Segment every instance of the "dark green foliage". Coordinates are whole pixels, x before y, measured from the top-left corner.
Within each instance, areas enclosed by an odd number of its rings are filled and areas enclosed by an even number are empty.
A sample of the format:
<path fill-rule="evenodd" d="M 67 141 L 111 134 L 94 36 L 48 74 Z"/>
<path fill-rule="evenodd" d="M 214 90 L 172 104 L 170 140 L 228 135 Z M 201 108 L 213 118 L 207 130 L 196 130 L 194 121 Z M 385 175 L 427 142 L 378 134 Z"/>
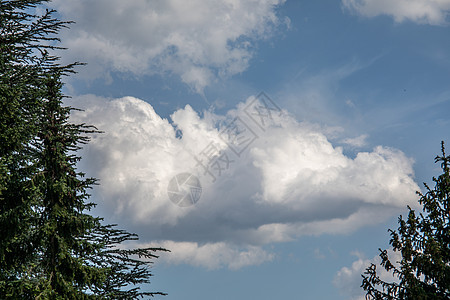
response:
<path fill-rule="evenodd" d="M 95 295 L 100 295 L 107 299 L 135 299 L 139 296 L 144 296 L 165 295 L 164 293 L 156 292 L 145 292 L 136 287 L 126 290 L 125 288 L 131 284 L 135 285 L 149 283 L 149 279 L 152 275 L 147 265 L 149 259 L 158 258 L 153 254 L 157 251 L 168 251 L 165 249 L 155 248 L 122 249 L 115 247 L 125 242 L 139 239 L 138 236 L 119 229 L 115 229 L 115 225 L 101 226 L 93 232 L 88 240 L 93 241 L 103 246 L 100 252 L 93 255 L 88 255 L 86 258 L 91 264 L 107 270 L 106 275 L 106 280 L 102 286 L 92 286 L 91 288 Z"/>
<path fill-rule="evenodd" d="M 135 299 L 141 296 L 152 296 L 159 293 L 143 292 L 138 285 L 149 282 L 150 272 L 149 267 L 150 259 L 156 258 L 155 251 L 167 251 L 159 248 L 126 249 L 123 243 L 137 239 L 137 236 L 109 225 L 103 225 L 101 218 L 91 216 L 88 212 L 95 204 L 88 202 L 88 191 L 96 180 L 76 171 L 76 163 L 81 159 L 75 153 L 89 140 L 88 135 L 97 131 L 93 127 L 82 124 L 70 124 L 69 119 L 71 108 L 63 106 L 63 101 L 61 77 L 71 73 L 75 64 L 60 67 L 57 57 L 49 54 L 48 50 L 58 49 L 54 44 L 58 40 L 55 36 L 61 28 L 69 24 L 52 17 L 54 11 L 46 11 L 41 17 L 28 13 L 45 1 L 0 1 L 0 51 L 0 256 L 0 299 Z"/>
<path fill-rule="evenodd" d="M 390 262 L 386 249 L 380 253 L 382 267 L 399 279 L 397 282 L 385 282 L 380 279 L 374 264 L 367 268 L 363 276 L 362 286 L 367 293 L 366 299 L 450 299 L 450 173 L 450 156 L 446 156 L 443 141 L 442 144 L 442 156 L 437 156 L 435 162 L 440 163 L 443 173 L 437 178 L 432 178 L 436 186 L 432 189 L 425 183 L 427 191 L 425 194 L 417 193 L 421 196 L 419 202 L 423 207 L 423 213 L 416 214 L 410 207 L 408 218 L 399 217 L 399 227 L 396 231 L 390 230 L 391 238 L 390 243 L 394 251 L 401 253 L 401 262 Z"/>
<path fill-rule="evenodd" d="M 38 124 L 42 108 L 41 103 L 42 93 L 41 89 L 43 75 L 55 59 L 46 52 L 49 47 L 41 44 L 54 40 L 46 35 L 55 32 L 65 24 L 50 17 L 50 11 L 39 18 L 23 11 L 32 8 L 42 1 L 0 1 L 0 165 L 0 274 L 0 288 L 6 288 L 17 291 L 19 295 L 29 288 L 29 284 L 19 284 L 18 278 L 23 278 L 29 269 L 25 262 L 31 260 L 34 255 L 37 242 L 36 230 L 38 215 L 34 209 L 38 204 L 38 192 L 34 182 L 34 177 L 38 170 L 36 152 L 33 142 L 36 138 L 39 129 Z"/>
<path fill-rule="evenodd" d="M 92 267 L 85 263 L 82 255 L 86 252 L 96 252 L 101 245 L 87 241 L 84 237 L 95 228 L 99 220 L 83 212 L 90 209 L 93 204 L 85 202 L 88 197 L 86 191 L 95 181 L 91 179 L 81 180 L 82 174 L 75 173 L 75 165 L 79 158 L 73 154 L 68 154 L 79 149 L 78 144 L 86 141 L 86 137 L 80 135 L 90 132 L 89 128 L 68 123 L 69 109 L 62 106 L 61 85 L 58 74 L 54 75 L 49 74 L 45 84 L 47 98 L 43 98 L 43 112 L 40 122 L 40 128 L 36 145 L 39 155 L 38 159 L 40 170 L 35 179 L 41 198 L 41 203 L 38 226 L 39 246 L 37 250 L 41 254 L 39 258 L 39 265 L 41 274 L 43 298 L 79 299 L 84 293 L 85 285 L 100 285 L 104 279 L 105 271 L 100 268 Z"/>

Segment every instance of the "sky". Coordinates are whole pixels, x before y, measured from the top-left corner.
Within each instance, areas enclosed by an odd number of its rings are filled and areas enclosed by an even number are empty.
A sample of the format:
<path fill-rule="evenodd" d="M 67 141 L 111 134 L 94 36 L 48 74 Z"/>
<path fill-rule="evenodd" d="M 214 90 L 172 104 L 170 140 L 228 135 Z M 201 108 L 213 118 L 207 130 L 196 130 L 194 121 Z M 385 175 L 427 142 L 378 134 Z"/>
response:
<path fill-rule="evenodd" d="M 407 213 L 406 205 L 418 209 L 416 192 L 439 173 L 439 166 L 434 164 L 442 140 L 449 142 L 450 79 L 450 0 L 326 0 L 312 1 L 290 0 L 142 0 L 130 1 L 108 0 L 54 0 L 48 4 L 62 19 L 76 22 L 60 33 L 62 46 L 68 48 L 60 54 L 63 63 L 80 62 L 87 63 L 65 81 L 64 92 L 72 97 L 67 104 L 85 111 L 72 113 L 71 121 L 92 124 L 104 133 L 94 135 L 81 152 L 80 170 L 101 180 L 92 191 L 92 200 L 98 204 L 94 213 L 141 237 L 135 246 L 160 246 L 172 250 L 157 259 L 153 267 L 154 276 L 148 290 L 168 292 L 162 299 L 362 299 L 361 274 L 371 262 L 377 262 L 378 248 L 389 249 L 387 228 L 397 228 L 397 216 Z"/>

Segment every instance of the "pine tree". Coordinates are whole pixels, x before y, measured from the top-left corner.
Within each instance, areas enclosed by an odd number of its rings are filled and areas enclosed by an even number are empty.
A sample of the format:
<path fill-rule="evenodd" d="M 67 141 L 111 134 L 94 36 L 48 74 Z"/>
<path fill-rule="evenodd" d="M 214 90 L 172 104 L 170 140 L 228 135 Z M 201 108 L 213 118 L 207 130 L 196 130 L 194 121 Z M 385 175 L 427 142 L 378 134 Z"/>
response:
<path fill-rule="evenodd" d="M 450 161 L 450 157 L 445 154 L 444 142 L 442 142 L 442 155 L 435 158 L 435 162 L 440 163 L 443 173 L 432 181 L 436 182 L 433 189 L 424 184 L 427 191 L 424 195 L 418 192 L 420 198 L 419 202 L 423 208 L 423 212 L 416 215 L 415 211 L 408 207 L 409 211 L 408 218 L 399 217 L 399 228 L 395 230 L 389 230 L 391 237 L 390 244 L 395 252 L 400 252 L 402 259 L 398 262 L 391 262 L 386 250 L 380 250 L 381 266 L 399 280 L 395 282 L 386 282 L 380 279 L 374 264 L 368 267 L 363 275 L 362 287 L 367 293 L 365 299 L 450 299 Z"/>
<path fill-rule="evenodd" d="M 83 253 L 95 251 L 99 244 L 88 243 L 83 237 L 95 227 L 98 219 L 85 213 L 93 204 L 85 201 L 88 196 L 85 191 L 94 183 L 93 179 L 79 179 L 83 174 L 75 173 L 75 165 L 79 158 L 72 153 L 79 149 L 78 143 L 86 141 L 87 137 L 81 135 L 89 132 L 89 128 L 68 123 L 70 108 L 62 106 L 61 84 L 59 80 L 59 74 L 49 74 L 46 82 L 43 101 L 43 109 L 36 147 L 39 155 L 38 159 L 40 170 L 35 179 L 40 195 L 40 210 L 38 228 L 38 232 L 40 244 L 37 250 L 40 254 L 37 266 L 37 270 L 41 280 L 41 296 L 44 300 L 49 298 L 78 299 L 85 293 L 84 289 L 86 285 L 99 284 L 103 281 L 104 271 L 100 268 L 92 267 L 86 264 L 83 258 Z"/>
<path fill-rule="evenodd" d="M 160 251 L 169 251 L 162 248 L 145 248 L 123 249 L 116 247 L 124 242 L 137 240 L 138 236 L 129 232 L 114 228 L 118 225 L 99 225 L 89 237 L 89 241 L 94 241 L 102 245 L 100 251 L 86 257 L 87 260 L 93 265 L 99 266 L 107 270 L 106 275 L 106 279 L 101 286 L 90 286 L 91 290 L 96 294 L 106 299 L 136 299 L 139 297 L 159 295 L 166 295 L 166 293 L 142 291 L 137 285 L 145 284 L 149 283 L 152 275 L 148 266 L 148 260 L 157 257 L 154 253 Z M 130 289 L 129 285 L 136 285 Z"/>
<path fill-rule="evenodd" d="M 138 258 L 156 258 L 153 252 L 165 250 L 160 248 L 134 249 L 122 249 L 115 247 L 124 242 L 137 239 L 136 235 L 117 229 L 111 225 L 101 225 L 102 218 L 96 218 L 86 213 L 94 204 L 86 202 L 89 196 L 87 191 L 96 181 L 91 178 L 81 180 L 84 174 L 75 172 L 75 165 L 81 159 L 74 154 L 89 138 L 85 135 L 96 131 L 92 127 L 72 124 L 68 121 L 71 108 L 62 106 L 61 85 L 58 74 L 48 77 L 46 94 L 48 98 L 44 100 L 44 112 L 41 122 L 40 142 L 41 152 L 42 171 L 38 179 L 43 202 L 43 210 L 40 217 L 40 250 L 42 254 L 38 265 L 41 279 L 41 296 L 45 299 L 49 298 L 78 299 L 97 296 L 108 299 L 134 299 L 138 296 L 161 294 L 141 291 L 139 287 L 129 287 L 129 285 L 148 283 L 151 275 L 146 262 Z"/>
<path fill-rule="evenodd" d="M 41 103 L 41 89 L 44 72 L 53 66 L 55 57 L 49 55 L 47 50 L 57 48 L 48 44 L 58 40 L 52 35 L 67 24 L 51 17 L 50 10 L 40 17 L 27 13 L 42 1 L 1 1 L 0 3 L 0 188 L 0 291 L 8 290 L 11 294 L 25 295 L 31 287 L 30 281 L 26 284 L 25 275 L 29 270 L 27 263 L 33 258 L 38 240 L 36 233 L 36 229 L 38 217 L 36 208 L 38 199 L 36 187 L 33 183 L 34 176 L 37 172 L 36 152 L 32 142 L 37 137 L 39 116 L 42 110 Z"/>
<path fill-rule="evenodd" d="M 48 50 L 58 48 L 45 43 L 58 40 L 52 36 L 68 24 L 52 17 L 53 11 L 46 11 L 43 16 L 35 16 L 26 12 L 45 1 L 1 1 L 2 48 L 0 78 L 2 112 L 0 116 L 1 125 L 0 168 L 0 294 L 2 298 L 69 299 L 135 299 L 141 296 L 151 296 L 164 293 L 143 292 L 138 284 L 148 283 L 151 275 L 149 268 L 150 259 L 156 258 L 155 251 L 167 251 L 161 248 L 127 249 L 120 247 L 122 243 L 138 239 L 136 235 L 116 228 L 112 225 L 103 225 L 101 218 L 91 216 L 87 213 L 95 204 L 88 202 L 88 191 L 97 180 L 90 178 L 84 178 L 84 174 L 76 171 L 76 164 L 81 158 L 75 154 L 88 140 L 88 134 L 95 132 L 95 128 L 81 124 L 70 124 L 69 119 L 71 107 L 63 107 L 62 76 L 71 73 L 75 64 L 60 67 L 57 57 L 49 55 Z"/>

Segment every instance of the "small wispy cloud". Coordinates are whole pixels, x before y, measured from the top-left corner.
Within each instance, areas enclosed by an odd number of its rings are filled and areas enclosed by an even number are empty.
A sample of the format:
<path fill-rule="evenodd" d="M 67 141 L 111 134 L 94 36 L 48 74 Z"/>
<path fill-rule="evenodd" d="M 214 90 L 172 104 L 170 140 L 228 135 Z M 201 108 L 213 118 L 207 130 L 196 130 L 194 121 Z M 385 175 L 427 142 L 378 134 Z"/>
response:
<path fill-rule="evenodd" d="M 386 282 L 398 282 L 398 279 L 391 275 L 393 273 L 388 273 L 380 264 L 381 259 L 378 255 L 370 259 L 366 259 L 362 253 L 357 251 L 353 253 L 358 259 L 352 263 L 351 267 L 343 267 L 337 272 L 334 278 L 333 283 L 339 290 L 341 294 L 347 297 L 347 299 L 358 300 L 365 300 L 365 291 L 360 287 L 362 282 L 362 278 L 361 276 L 372 263 L 377 265 L 377 269 L 380 279 Z M 396 263 L 401 260 L 401 253 L 392 251 L 392 249 L 389 249 L 388 253 L 390 261 L 395 265 L 399 265 Z"/>
<path fill-rule="evenodd" d="M 346 144 L 352 147 L 359 148 L 363 147 L 367 145 L 367 141 L 368 135 L 366 134 L 365 134 L 352 138 L 347 138 L 343 140 L 342 139 L 342 143 Z"/>
<path fill-rule="evenodd" d="M 387 15 L 392 17 L 398 23 L 408 20 L 419 24 L 442 25 L 448 25 L 447 17 L 450 11 L 450 0 L 384 0 L 342 0 L 343 7 L 350 11 L 365 17 L 373 17 L 381 15 Z"/>

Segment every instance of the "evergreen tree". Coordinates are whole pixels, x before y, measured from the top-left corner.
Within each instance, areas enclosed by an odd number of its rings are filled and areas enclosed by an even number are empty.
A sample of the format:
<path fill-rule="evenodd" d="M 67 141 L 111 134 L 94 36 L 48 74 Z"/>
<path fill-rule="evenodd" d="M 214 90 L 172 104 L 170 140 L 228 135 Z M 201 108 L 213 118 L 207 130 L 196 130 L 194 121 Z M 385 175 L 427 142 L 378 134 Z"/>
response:
<path fill-rule="evenodd" d="M 162 294 L 142 291 L 138 286 L 130 286 L 149 282 L 150 273 L 147 262 L 138 258 L 156 258 L 153 252 L 165 250 L 158 248 L 136 249 L 121 249 L 116 247 L 124 242 L 137 239 L 136 235 L 115 228 L 111 225 L 101 225 L 102 218 L 96 218 L 86 213 L 94 204 L 86 202 L 89 196 L 87 191 L 96 180 L 90 178 L 81 180 L 84 174 L 75 172 L 75 164 L 81 159 L 73 153 L 80 149 L 80 145 L 88 141 L 86 134 L 96 131 L 91 127 L 71 124 L 68 120 L 71 108 L 62 106 L 61 85 L 58 74 L 48 77 L 46 94 L 48 98 L 44 100 L 44 112 L 41 122 L 42 131 L 39 135 L 40 159 L 42 170 L 38 179 L 43 202 L 43 210 L 40 216 L 40 249 L 41 255 L 39 265 L 41 274 L 42 298 L 82 299 L 92 296 L 109 299 L 135 299 L 139 296 Z"/>
<path fill-rule="evenodd" d="M 398 262 L 391 262 L 386 250 L 380 250 L 381 266 L 399 280 L 395 282 L 386 282 L 380 279 L 377 273 L 376 265 L 372 264 L 366 270 L 363 276 L 362 288 L 367 292 L 365 299 L 450 299 L 450 168 L 450 157 L 445 154 L 444 142 L 442 142 L 442 156 L 435 157 L 435 162 L 440 163 L 443 173 L 437 178 L 433 178 L 435 185 L 433 190 L 425 183 L 426 194 L 417 193 L 421 196 L 419 202 L 423 207 L 423 213 L 416 214 L 409 206 L 409 214 L 406 220 L 399 216 L 399 227 L 396 231 L 390 230 L 391 238 L 390 243 L 394 251 L 400 252 L 402 259 Z"/>
<path fill-rule="evenodd" d="M 137 240 L 139 236 L 119 229 L 115 229 L 116 225 L 99 225 L 88 238 L 89 241 L 94 241 L 102 245 L 101 250 L 90 255 L 86 255 L 86 259 L 93 265 L 98 266 L 106 270 L 106 280 L 99 286 L 91 286 L 90 288 L 95 294 L 107 299 L 135 299 L 139 297 L 159 295 L 166 295 L 166 293 L 142 291 L 137 285 L 149 283 L 152 275 L 148 266 L 148 259 L 157 258 L 154 253 L 157 251 L 169 251 L 162 248 L 145 248 L 123 249 L 116 247 L 124 242 Z M 129 286 L 134 284 L 134 288 Z"/>
<path fill-rule="evenodd" d="M 46 83 L 44 92 L 46 96 L 43 100 L 43 113 L 41 117 L 37 143 L 35 146 L 38 150 L 40 171 L 35 180 L 41 197 L 38 231 L 40 244 L 37 250 L 40 254 L 37 266 L 41 281 L 42 298 L 80 299 L 85 292 L 86 286 L 99 285 L 104 279 L 104 271 L 100 268 L 89 266 L 83 258 L 83 253 L 95 251 L 102 244 L 95 244 L 86 240 L 84 236 L 91 231 L 99 220 L 84 212 L 94 204 L 86 202 L 86 189 L 96 181 L 92 179 L 79 179 L 83 174 L 75 173 L 75 165 L 79 158 L 72 153 L 79 149 L 79 143 L 86 141 L 86 137 L 81 135 L 89 132 L 89 128 L 79 125 L 73 125 L 68 122 L 70 108 L 62 106 L 61 84 L 59 80 L 59 74 L 49 74 Z"/>
<path fill-rule="evenodd" d="M 65 23 L 51 17 L 51 12 L 47 11 L 41 16 L 36 16 L 27 12 L 31 10 L 42 1 L 2 1 L 0 3 L 0 291 L 9 290 L 12 294 L 25 295 L 31 284 L 24 284 L 26 275 L 29 271 L 26 262 L 30 261 L 34 255 L 38 240 L 36 233 L 38 214 L 34 208 L 38 205 L 38 196 L 36 187 L 33 183 L 33 179 L 38 170 L 36 163 L 36 150 L 32 143 L 37 137 L 39 119 L 42 109 L 41 102 L 44 73 L 54 66 L 56 58 L 49 55 L 47 50 L 57 48 L 48 44 L 58 40 L 52 34 L 56 33 Z"/>
<path fill-rule="evenodd" d="M 47 1 L 1 1 L 1 28 L 0 94 L 1 98 L 0 167 L 0 294 L 2 298 L 69 299 L 133 299 L 162 293 L 143 292 L 138 284 L 148 283 L 151 275 L 149 268 L 149 259 L 156 258 L 155 251 L 167 251 L 160 248 L 122 249 L 121 243 L 137 239 L 136 235 L 117 229 L 112 225 L 103 225 L 101 218 L 91 216 L 87 213 L 95 204 L 88 202 L 88 190 L 95 183 L 95 179 L 84 178 L 84 174 L 76 171 L 76 163 L 81 159 L 76 154 L 82 145 L 88 142 L 88 134 L 96 131 L 94 127 L 72 124 L 68 121 L 72 108 L 63 106 L 61 75 L 71 73 L 74 65 L 60 66 L 57 61 L 57 57 L 49 55 L 48 50 L 58 48 L 45 43 L 58 40 L 53 35 L 68 24 L 52 17 L 53 11 L 46 11 L 43 16 L 34 16 L 28 12 L 37 5 Z"/>

